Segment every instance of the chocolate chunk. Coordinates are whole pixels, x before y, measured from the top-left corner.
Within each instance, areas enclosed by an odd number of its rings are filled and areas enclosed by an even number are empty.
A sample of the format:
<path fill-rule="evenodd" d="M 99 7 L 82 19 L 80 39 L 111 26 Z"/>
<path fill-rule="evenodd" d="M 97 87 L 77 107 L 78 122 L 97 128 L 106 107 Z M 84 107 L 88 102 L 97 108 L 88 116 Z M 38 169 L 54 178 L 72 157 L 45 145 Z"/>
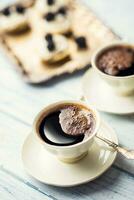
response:
<path fill-rule="evenodd" d="M 63 35 L 68 38 L 72 37 L 73 36 L 73 32 L 71 31 L 69 31 L 63 34 Z"/>
<path fill-rule="evenodd" d="M 52 34 L 48 33 L 45 37 L 45 38 L 48 43 L 47 47 L 49 51 L 54 51 L 55 49 L 55 45 L 53 39 Z"/>
<path fill-rule="evenodd" d="M 50 42 L 49 40 L 47 47 L 49 51 L 54 51 L 56 48 L 54 42 Z"/>
<path fill-rule="evenodd" d="M 47 35 L 46 33 L 45 39 L 48 41 L 52 41 L 53 37 L 52 38 L 52 34 L 48 33 Z"/>
<path fill-rule="evenodd" d="M 6 8 L 1 11 L 1 12 L 3 15 L 8 16 L 11 14 L 10 9 L 9 7 Z"/>
<path fill-rule="evenodd" d="M 55 0 L 47 0 L 47 4 L 51 6 L 52 5 L 55 3 Z"/>
<path fill-rule="evenodd" d="M 16 12 L 18 12 L 20 14 L 24 14 L 25 12 L 25 8 L 21 5 L 16 5 Z"/>
<path fill-rule="evenodd" d="M 82 36 L 80 37 L 75 38 L 75 40 L 78 46 L 78 48 L 82 49 L 86 49 L 87 47 L 86 38 Z"/>
<path fill-rule="evenodd" d="M 67 8 L 66 7 L 63 7 L 59 8 L 59 9 L 57 13 L 57 14 L 66 15 L 67 11 Z"/>
<path fill-rule="evenodd" d="M 45 19 L 48 21 L 53 21 L 55 18 L 55 14 L 51 12 L 49 12 L 45 15 Z"/>
<path fill-rule="evenodd" d="M 59 116 L 59 119 L 62 129 L 66 134 L 75 136 L 83 134 L 90 133 L 90 132 L 93 127 L 93 119 L 91 114 L 88 110 L 84 109 L 80 109 L 75 106 L 69 106 L 66 108 L 61 110 L 61 112 Z"/>

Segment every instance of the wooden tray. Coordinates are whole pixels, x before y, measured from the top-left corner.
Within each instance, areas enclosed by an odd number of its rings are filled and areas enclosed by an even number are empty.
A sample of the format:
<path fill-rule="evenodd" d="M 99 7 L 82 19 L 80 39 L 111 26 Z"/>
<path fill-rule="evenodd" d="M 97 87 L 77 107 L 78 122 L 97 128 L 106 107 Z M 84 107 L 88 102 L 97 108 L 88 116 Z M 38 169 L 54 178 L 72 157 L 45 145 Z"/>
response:
<path fill-rule="evenodd" d="M 89 49 L 85 51 L 77 51 L 76 45 L 72 39 L 69 39 L 70 48 L 71 56 L 71 60 L 59 66 L 59 65 L 52 67 L 43 64 L 40 60 L 38 54 L 36 50 L 38 45 L 37 38 L 44 36 L 44 32 L 41 26 L 42 26 L 39 14 L 35 8 L 33 3 L 28 11 L 30 16 L 32 29 L 30 32 L 19 35 L 1 34 L 0 38 L 0 42 L 3 49 L 6 50 L 6 54 L 12 59 L 21 73 L 24 80 L 30 83 L 38 83 L 46 81 L 50 79 L 55 76 L 58 76 L 65 73 L 72 73 L 77 70 L 79 70 L 90 64 L 91 57 L 94 51 L 102 45 L 120 39 L 116 35 L 97 18 L 90 9 L 76 1 L 73 1 L 72 6 L 73 12 L 73 16 L 72 29 L 75 35 L 81 35 L 86 37 L 88 43 Z"/>

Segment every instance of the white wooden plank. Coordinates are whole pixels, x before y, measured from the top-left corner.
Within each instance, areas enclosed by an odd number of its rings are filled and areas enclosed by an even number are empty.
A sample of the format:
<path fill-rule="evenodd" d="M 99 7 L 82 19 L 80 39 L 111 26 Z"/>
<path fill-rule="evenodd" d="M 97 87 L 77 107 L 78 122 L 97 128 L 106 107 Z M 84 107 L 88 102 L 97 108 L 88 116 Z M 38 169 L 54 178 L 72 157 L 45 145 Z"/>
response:
<path fill-rule="evenodd" d="M 26 186 L 27 184 L 21 179 L 23 181 L 18 180 L 10 175 L 1 170 L 0 171 L 0 196 L 1 200 L 7 199 L 6 200 L 10 199 L 15 200 L 19 199 L 20 200 L 36 200 L 40 199 L 51 200 L 56 200 L 56 198 L 52 196 L 51 195 L 44 192 L 40 192 L 37 190 L 31 187 Z"/>
<path fill-rule="evenodd" d="M 120 144 L 124 146 L 129 148 L 130 149 L 134 149 L 134 115 L 123 116 L 115 115 L 106 114 L 102 113 L 102 117 L 113 127 L 117 134 L 119 138 Z M 123 156 L 118 155 L 117 159 L 115 164 L 121 168 L 130 172 L 133 174 L 134 174 L 134 160 L 127 160 L 122 157 Z"/>
<path fill-rule="evenodd" d="M 64 79 L 62 87 L 60 83 L 56 82 L 54 85 L 40 86 L 33 87 L 29 85 L 24 84 L 24 83 L 16 78 L 15 74 L 10 68 L 6 69 L 7 68 L 2 68 L 1 73 L 1 77 L 5 77 L 2 79 L 0 79 L 1 88 L 0 92 L 1 100 L 1 104 L 2 110 L 7 110 L 12 112 L 20 117 L 22 116 L 21 110 L 25 112 L 26 114 L 25 110 L 27 110 L 27 115 L 25 115 L 26 120 L 30 120 L 26 118 L 28 117 L 26 116 L 30 114 L 34 117 L 37 112 L 42 109 L 45 105 L 58 100 L 69 99 L 76 99 L 80 97 L 81 91 L 81 87 L 79 79 L 79 74 L 78 76 L 74 76 L 74 79 L 70 77 L 70 80 Z M 34 112 L 33 105 L 34 103 L 34 108 L 36 108 L 36 110 L 34 113 L 29 110 L 29 113 L 27 108 L 31 108 Z M 0 67 L 3 66 L 2 64 Z M 71 80 L 71 85 L 70 83 Z"/>
<path fill-rule="evenodd" d="M 16 197 L 20 196 L 19 197 L 19 200 L 27 199 L 28 200 L 36 198 L 36 192 L 38 192 L 37 196 L 39 199 L 41 194 L 44 194 L 44 198 L 48 197 L 51 199 L 56 199 L 60 200 L 67 199 L 65 200 L 75 199 L 82 200 L 80 199 L 89 200 L 96 200 L 100 199 L 119 200 L 133 200 L 133 177 L 129 176 L 124 173 L 121 172 L 116 169 L 112 168 L 109 170 L 102 176 L 96 180 L 90 183 L 83 185 L 75 187 L 65 188 L 59 188 L 45 185 L 29 178 L 29 180 L 15 175 L 13 173 L 6 169 L 2 167 L 0 167 L 0 190 L 1 192 L 1 188 L 5 190 L 9 193 Z"/>
<path fill-rule="evenodd" d="M 47 83 L 41 84 L 37 86 L 33 87 L 24 83 L 20 77 L 14 69 L 14 65 L 13 67 L 8 60 L 4 59 L 2 55 L 4 54 L 1 54 L 0 57 L 0 68 L 2 69 L 1 73 L 2 77 L 5 77 L 2 79 L 0 79 L 0 83 L 6 87 L 10 89 L 11 88 L 15 90 L 13 91 L 23 92 L 28 94 L 28 90 L 31 94 L 35 95 L 35 92 L 39 95 L 43 93 L 42 91 L 47 92 L 47 91 L 56 93 L 58 96 L 57 91 L 62 94 L 68 97 L 72 95 L 72 97 L 80 96 L 81 92 L 81 84 L 80 79 L 85 70 L 80 71 L 82 72 L 77 72 L 71 75 L 66 75 L 58 77 L 53 79 Z M 10 86 L 9 84 L 10 81 Z"/>

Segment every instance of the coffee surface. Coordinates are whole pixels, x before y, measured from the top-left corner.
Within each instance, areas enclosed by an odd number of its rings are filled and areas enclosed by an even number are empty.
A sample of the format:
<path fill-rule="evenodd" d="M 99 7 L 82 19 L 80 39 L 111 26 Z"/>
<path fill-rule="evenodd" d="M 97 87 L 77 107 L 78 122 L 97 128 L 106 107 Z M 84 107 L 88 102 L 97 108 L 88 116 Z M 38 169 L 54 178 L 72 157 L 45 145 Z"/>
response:
<path fill-rule="evenodd" d="M 134 73 L 134 49 L 130 48 L 131 47 L 118 46 L 116 47 L 114 47 L 107 50 L 100 55 L 97 62 L 97 65 L 100 70 L 107 74 L 115 76 L 124 76 L 133 75 Z"/>
<path fill-rule="evenodd" d="M 47 143 L 53 145 L 62 146 L 66 146 L 75 144 L 80 142 L 84 139 L 84 135 L 82 135 L 75 137 L 70 137 L 69 135 L 65 134 L 61 127 L 60 123 L 59 122 L 59 117 L 60 111 L 59 111 L 52 113 L 46 117 L 44 119 L 41 123 L 39 128 L 39 132 L 42 139 Z"/>
<path fill-rule="evenodd" d="M 82 141 L 90 135 L 93 131 L 95 124 L 95 120 L 92 113 L 87 109 L 85 108 L 80 108 L 79 106 L 69 105 L 70 106 L 65 106 L 56 111 L 55 111 L 51 113 L 45 117 L 44 118 L 40 124 L 39 128 L 39 132 L 42 139 L 47 143 L 53 145 L 62 146 L 66 146 L 76 144 Z"/>

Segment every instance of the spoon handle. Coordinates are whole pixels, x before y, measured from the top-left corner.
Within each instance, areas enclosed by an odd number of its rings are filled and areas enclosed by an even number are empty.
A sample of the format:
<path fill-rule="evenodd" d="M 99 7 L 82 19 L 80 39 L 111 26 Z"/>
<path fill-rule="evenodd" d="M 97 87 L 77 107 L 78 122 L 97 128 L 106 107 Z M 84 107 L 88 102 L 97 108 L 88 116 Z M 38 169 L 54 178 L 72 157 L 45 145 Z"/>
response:
<path fill-rule="evenodd" d="M 115 143 L 105 138 L 101 137 L 97 135 L 96 134 L 96 138 L 97 138 L 108 144 L 108 145 L 112 147 L 118 152 L 126 158 L 129 159 L 133 160 L 134 158 L 134 150 L 129 150 L 126 148 L 122 147 Z"/>
<path fill-rule="evenodd" d="M 125 158 L 133 160 L 134 158 L 134 150 L 130 150 L 123 147 L 118 146 L 116 149 L 119 153 L 125 157 Z"/>

